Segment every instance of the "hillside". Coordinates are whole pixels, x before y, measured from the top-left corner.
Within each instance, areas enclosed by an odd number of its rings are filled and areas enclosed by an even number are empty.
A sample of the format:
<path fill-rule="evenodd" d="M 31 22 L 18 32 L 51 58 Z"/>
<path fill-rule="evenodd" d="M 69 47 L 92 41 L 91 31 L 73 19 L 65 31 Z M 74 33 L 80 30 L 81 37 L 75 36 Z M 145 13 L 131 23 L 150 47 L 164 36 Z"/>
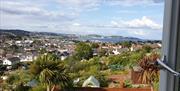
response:
<path fill-rule="evenodd" d="M 15 29 L 14 30 L 4 29 L 0 29 L 0 35 L 3 36 L 1 35 L 6 36 L 28 36 L 32 33 L 27 31 Z"/>
<path fill-rule="evenodd" d="M 83 41 L 88 41 L 86 40 L 93 41 L 108 42 L 112 42 L 117 43 L 115 42 L 131 41 L 136 41 L 134 42 L 141 41 L 146 41 L 138 38 L 132 37 L 115 36 L 106 36 L 94 34 L 84 35 L 80 35 L 80 36 L 72 34 L 63 34 L 48 32 L 33 32 L 17 29 L 0 29 L 0 38 L 9 38 L 11 39 L 19 37 L 19 38 L 26 37 L 46 37 L 48 36 L 53 37 L 57 36 L 59 37 L 78 40 Z"/>

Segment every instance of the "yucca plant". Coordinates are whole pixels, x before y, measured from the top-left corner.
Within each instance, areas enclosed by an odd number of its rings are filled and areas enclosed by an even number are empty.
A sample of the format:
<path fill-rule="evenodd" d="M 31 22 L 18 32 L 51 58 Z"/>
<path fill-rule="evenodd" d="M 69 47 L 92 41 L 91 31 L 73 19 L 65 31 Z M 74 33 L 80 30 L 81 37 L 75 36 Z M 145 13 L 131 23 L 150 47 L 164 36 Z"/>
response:
<path fill-rule="evenodd" d="M 47 91 L 50 91 L 51 88 L 51 91 L 53 91 L 53 89 L 57 86 L 62 87 L 60 88 L 70 87 L 72 86 L 72 82 L 71 80 L 64 71 L 65 69 L 58 59 L 58 58 L 53 55 L 49 54 L 45 54 L 47 55 L 43 55 L 39 56 L 35 61 L 34 59 L 33 65 L 32 63 L 30 67 L 30 71 L 34 76 L 35 77 L 37 78 L 40 83 L 45 85 L 47 87 Z"/>
<path fill-rule="evenodd" d="M 159 80 L 159 67 L 154 64 L 156 61 L 160 56 L 159 54 L 153 53 L 149 56 L 146 56 L 142 59 L 139 61 L 139 65 L 143 70 L 141 72 L 141 76 L 140 74 L 139 80 L 143 81 L 142 82 L 142 83 L 149 84 L 152 86 L 153 86 L 153 82 L 158 82 Z"/>

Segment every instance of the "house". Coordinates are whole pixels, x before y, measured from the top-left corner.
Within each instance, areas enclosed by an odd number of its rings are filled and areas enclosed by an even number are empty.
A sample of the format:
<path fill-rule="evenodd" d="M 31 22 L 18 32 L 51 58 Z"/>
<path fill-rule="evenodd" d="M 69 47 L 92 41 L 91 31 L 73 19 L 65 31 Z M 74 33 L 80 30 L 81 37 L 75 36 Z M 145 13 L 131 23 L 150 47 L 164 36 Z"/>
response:
<path fill-rule="evenodd" d="M 33 43 L 33 40 L 25 40 L 24 43 L 29 44 Z"/>
<path fill-rule="evenodd" d="M 137 45 L 133 44 L 130 49 L 130 51 L 136 51 L 142 49 L 144 47 L 141 45 Z"/>
<path fill-rule="evenodd" d="M 153 43 L 155 44 L 151 44 L 150 47 L 154 49 L 159 48 L 161 48 L 162 45 L 158 43 Z"/>
<path fill-rule="evenodd" d="M 28 62 L 29 61 L 30 62 L 36 59 L 37 57 L 33 55 L 28 55 L 20 58 L 20 62 Z"/>
<path fill-rule="evenodd" d="M 19 46 L 22 46 L 23 45 L 22 41 L 15 41 L 15 44 Z"/>
<path fill-rule="evenodd" d="M 117 55 L 121 53 L 116 49 L 117 50 L 113 50 L 112 53 L 115 55 Z"/>
<path fill-rule="evenodd" d="M 130 50 L 127 48 L 117 48 L 115 49 L 111 52 L 115 55 L 118 55 L 124 52 L 126 52 Z"/>
<path fill-rule="evenodd" d="M 13 57 L 9 58 L 3 60 L 3 65 L 7 65 L 11 66 L 12 65 L 20 62 L 20 58 L 18 57 Z"/>
<path fill-rule="evenodd" d="M 65 60 L 69 55 L 70 54 L 66 51 L 65 51 L 61 53 L 60 56 L 61 60 Z"/>

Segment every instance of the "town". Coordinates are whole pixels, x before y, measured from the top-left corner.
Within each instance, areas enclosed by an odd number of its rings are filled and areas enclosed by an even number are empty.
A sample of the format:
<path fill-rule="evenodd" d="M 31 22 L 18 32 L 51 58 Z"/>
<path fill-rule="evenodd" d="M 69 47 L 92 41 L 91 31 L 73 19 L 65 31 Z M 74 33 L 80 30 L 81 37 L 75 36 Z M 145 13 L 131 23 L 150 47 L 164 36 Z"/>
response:
<path fill-rule="evenodd" d="M 20 91 L 25 91 L 28 89 L 31 91 L 43 91 L 47 89 L 57 89 L 71 87 L 93 87 L 98 88 L 102 87 L 111 88 L 148 88 L 153 87 L 153 89 L 158 89 L 159 73 L 159 69 L 155 65 L 151 63 L 156 61 L 160 56 L 161 45 L 161 41 L 153 41 L 147 40 L 139 41 L 135 41 L 127 40 L 129 41 L 110 42 L 106 42 L 98 40 L 78 40 L 77 36 L 73 35 L 60 36 L 60 35 L 52 36 L 39 34 L 34 36 L 15 36 L 15 34 L 7 32 L 4 32 L 1 34 L 0 43 L 0 90 L 11 91 L 11 90 Z M 49 85 L 49 88 L 45 87 Z"/>

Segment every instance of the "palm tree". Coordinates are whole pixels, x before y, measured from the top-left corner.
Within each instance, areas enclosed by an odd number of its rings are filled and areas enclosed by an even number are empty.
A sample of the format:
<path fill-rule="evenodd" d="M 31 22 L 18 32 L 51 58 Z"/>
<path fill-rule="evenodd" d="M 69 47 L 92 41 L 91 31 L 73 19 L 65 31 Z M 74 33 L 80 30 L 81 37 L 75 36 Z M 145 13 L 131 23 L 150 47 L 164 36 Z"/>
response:
<path fill-rule="evenodd" d="M 156 60 L 161 56 L 157 55 L 159 54 L 153 53 L 149 56 L 146 56 L 142 59 L 140 60 L 139 64 L 143 70 L 141 73 L 140 78 L 142 81 L 142 83 L 150 84 L 153 88 L 153 82 L 158 82 L 159 80 L 159 67 L 153 64 L 157 61 Z"/>
<path fill-rule="evenodd" d="M 65 69 L 63 65 L 62 65 L 57 57 L 51 54 L 45 54 L 40 56 L 35 60 L 34 61 L 31 65 L 30 67 L 30 71 L 34 76 L 35 77 L 39 80 L 38 81 L 46 86 L 47 86 L 47 91 L 50 91 L 51 88 L 51 91 L 53 91 L 53 90 L 56 86 L 60 86 L 62 88 L 68 87 L 72 87 L 72 82 L 65 72 L 64 71 Z"/>

